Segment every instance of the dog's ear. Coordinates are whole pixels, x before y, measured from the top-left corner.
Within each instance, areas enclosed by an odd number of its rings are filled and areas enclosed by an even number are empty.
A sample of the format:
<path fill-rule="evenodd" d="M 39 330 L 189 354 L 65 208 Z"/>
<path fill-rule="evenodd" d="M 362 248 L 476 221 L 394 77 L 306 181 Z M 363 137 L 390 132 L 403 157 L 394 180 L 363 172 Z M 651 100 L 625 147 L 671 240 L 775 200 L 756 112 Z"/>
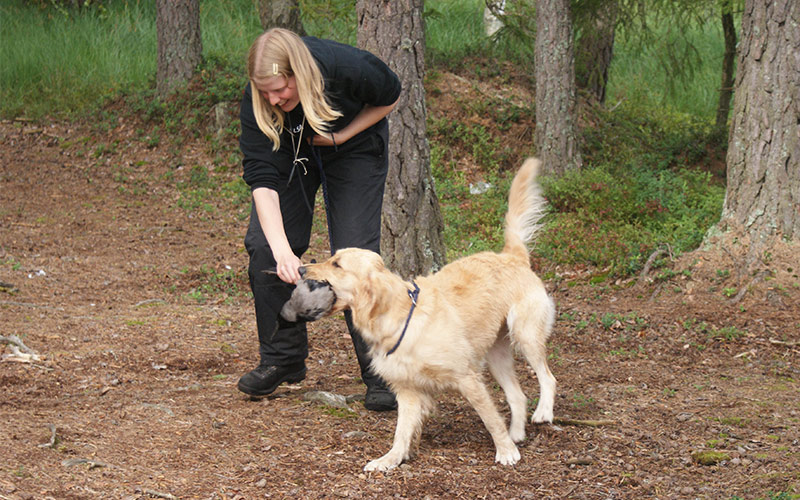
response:
<path fill-rule="evenodd" d="M 369 280 L 363 280 L 365 281 L 359 282 L 353 294 L 353 302 L 350 306 L 354 319 L 358 323 L 362 323 L 361 319 L 366 320 L 363 322 L 369 321 L 370 318 L 374 318 L 374 312 L 376 301 L 376 296 L 371 289 L 369 285 Z"/>
<path fill-rule="evenodd" d="M 385 282 L 384 273 L 379 269 L 370 271 L 364 279 L 358 283 L 354 295 L 354 302 L 351 308 L 353 314 L 362 318 L 366 323 L 382 316 L 390 307 L 390 302 L 391 298 L 389 288 Z"/>

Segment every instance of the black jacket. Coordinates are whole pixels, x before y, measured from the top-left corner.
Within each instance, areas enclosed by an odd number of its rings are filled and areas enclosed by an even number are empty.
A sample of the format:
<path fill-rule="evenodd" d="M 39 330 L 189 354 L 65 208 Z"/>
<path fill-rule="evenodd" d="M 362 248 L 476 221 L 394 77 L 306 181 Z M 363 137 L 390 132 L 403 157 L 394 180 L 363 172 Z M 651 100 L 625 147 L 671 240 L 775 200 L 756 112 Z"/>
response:
<path fill-rule="evenodd" d="M 318 65 L 325 81 L 325 93 L 334 108 L 343 115 L 332 124 L 332 132 L 340 130 L 350 123 L 365 105 L 384 106 L 394 103 L 400 95 L 401 85 L 398 77 L 378 58 L 369 52 L 337 42 L 304 36 L 304 41 Z M 304 118 L 301 104 L 287 115 L 279 151 L 272 151 L 273 144 L 259 129 L 253 112 L 251 88 L 248 83 L 243 95 L 240 114 L 241 127 L 240 148 L 243 154 L 243 178 L 252 189 L 263 187 L 278 190 L 279 181 L 288 179 L 294 156 L 289 128 L 298 128 Z M 382 133 L 386 142 L 386 118 L 337 147 L 318 147 L 323 161 L 327 154 L 345 154 L 349 151 L 356 151 L 373 141 L 376 134 Z M 306 124 L 301 141 L 301 156 L 312 158 L 307 139 L 315 132 Z"/>

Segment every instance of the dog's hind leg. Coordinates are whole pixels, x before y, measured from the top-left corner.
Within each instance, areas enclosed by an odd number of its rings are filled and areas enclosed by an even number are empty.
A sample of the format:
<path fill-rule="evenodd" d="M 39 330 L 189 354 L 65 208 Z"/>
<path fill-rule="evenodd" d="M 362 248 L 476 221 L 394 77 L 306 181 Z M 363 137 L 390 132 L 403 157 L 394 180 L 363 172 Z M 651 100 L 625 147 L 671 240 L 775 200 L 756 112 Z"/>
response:
<path fill-rule="evenodd" d="M 496 461 L 504 465 L 513 465 L 519 461 L 520 453 L 510 436 L 503 420 L 496 408 L 486 387 L 477 374 L 464 377 L 458 381 L 458 388 L 461 393 L 475 409 L 492 437 L 496 448 Z"/>
<path fill-rule="evenodd" d="M 511 411 L 511 420 L 509 428 L 509 435 L 516 444 L 525 439 L 526 405 L 527 401 L 518 381 L 513 367 L 514 361 L 508 335 L 502 334 L 496 341 L 486 356 L 489 370 L 504 392 Z"/>
<path fill-rule="evenodd" d="M 514 306 L 509 316 L 509 327 L 513 340 L 521 350 L 528 362 L 535 372 L 540 386 L 539 402 L 531 420 L 536 423 L 552 422 L 556 387 L 556 380 L 549 368 L 547 362 L 546 343 L 554 321 L 554 306 L 551 300 L 544 294 L 528 297 L 524 303 Z"/>
<path fill-rule="evenodd" d="M 432 404 L 426 396 L 413 391 L 397 390 L 396 395 L 398 406 L 398 416 L 392 449 L 383 456 L 370 462 L 364 467 L 364 471 L 383 471 L 391 469 L 399 465 L 410 457 L 412 446 L 419 438 L 424 417 Z"/>

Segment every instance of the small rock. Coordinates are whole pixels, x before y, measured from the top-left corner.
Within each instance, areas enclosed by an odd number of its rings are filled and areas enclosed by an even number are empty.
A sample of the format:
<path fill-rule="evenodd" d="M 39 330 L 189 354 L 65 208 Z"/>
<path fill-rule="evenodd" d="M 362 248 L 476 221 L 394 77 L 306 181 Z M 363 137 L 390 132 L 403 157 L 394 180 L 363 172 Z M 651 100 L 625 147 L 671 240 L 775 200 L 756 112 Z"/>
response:
<path fill-rule="evenodd" d="M 338 408 L 349 409 L 345 397 L 341 395 L 325 391 L 311 391 L 304 394 L 303 399 L 306 401 L 310 401 L 319 403 Z"/>
<path fill-rule="evenodd" d="M 490 190 L 493 187 L 491 183 L 481 181 L 474 184 L 470 183 L 469 190 L 470 194 L 474 195 L 478 195 L 483 194 Z"/>
<path fill-rule="evenodd" d="M 197 383 L 178 388 L 177 391 L 195 391 L 199 390 L 203 388 L 202 384 L 198 383 Z"/>
<path fill-rule="evenodd" d="M 678 421 L 683 422 L 685 422 L 689 420 L 693 417 L 693 414 L 684 412 L 685 413 L 681 413 L 676 417 Z"/>
<path fill-rule="evenodd" d="M 371 435 L 365 432 L 361 431 L 348 431 L 350 432 L 346 432 L 343 436 L 346 438 L 349 438 L 368 439 L 372 437 Z"/>
<path fill-rule="evenodd" d="M 9 494 L 14 493 L 17 489 L 16 485 L 10 482 L 2 481 L 0 481 L 0 490 L 4 493 Z"/>
<path fill-rule="evenodd" d="M 265 488 L 267 485 L 267 480 L 264 478 L 263 478 L 257 482 L 255 486 L 259 488 Z"/>
<path fill-rule="evenodd" d="M 68 459 L 62 461 L 60 465 L 68 467 L 79 465 L 87 465 L 89 469 L 109 466 L 106 463 L 90 459 L 76 458 Z"/>

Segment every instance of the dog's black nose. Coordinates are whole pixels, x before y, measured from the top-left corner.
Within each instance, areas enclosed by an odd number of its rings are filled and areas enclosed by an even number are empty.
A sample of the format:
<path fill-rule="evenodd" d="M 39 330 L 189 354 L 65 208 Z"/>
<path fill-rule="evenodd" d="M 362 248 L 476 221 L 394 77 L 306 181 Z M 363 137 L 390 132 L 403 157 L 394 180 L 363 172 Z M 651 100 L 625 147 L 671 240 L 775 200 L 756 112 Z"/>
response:
<path fill-rule="evenodd" d="M 300 266 L 298 269 L 299 275 L 300 273 L 301 278 L 304 278 L 307 272 L 305 267 L 304 266 Z"/>

